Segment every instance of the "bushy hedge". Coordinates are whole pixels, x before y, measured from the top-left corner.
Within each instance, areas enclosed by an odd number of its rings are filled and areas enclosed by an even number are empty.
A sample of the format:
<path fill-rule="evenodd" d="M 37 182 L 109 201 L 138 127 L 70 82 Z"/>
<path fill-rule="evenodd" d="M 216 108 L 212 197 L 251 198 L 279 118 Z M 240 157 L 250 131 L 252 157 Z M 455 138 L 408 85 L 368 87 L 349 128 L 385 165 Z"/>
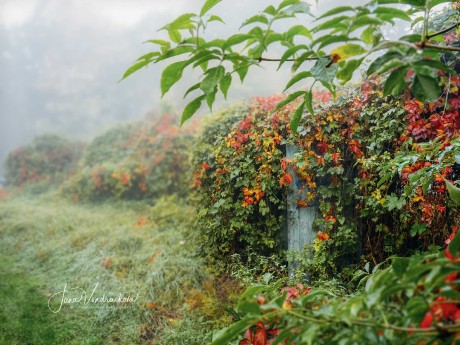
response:
<path fill-rule="evenodd" d="M 274 116 L 268 116 L 267 107 L 272 107 L 279 98 L 271 98 L 253 102 L 251 105 L 242 105 L 222 113 L 202 131 L 193 159 L 195 168 L 193 185 L 194 191 L 194 199 L 198 212 L 196 225 L 200 232 L 202 251 L 213 264 L 220 265 L 229 261 L 233 254 L 240 254 L 244 262 L 256 260 L 259 255 L 279 255 L 283 246 L 283 239 L 280 229 L 285 208 L 285 193 L 281 191 L 280 181 L 285 174 L 282 168 L 281 161 L 283 157 L 281 142 L 287 131 L 286 125 L 288 112 L 279 113 Z"/>
<path fill-rule="evenodd" d="M 164 115 L 157 119 L 149 119 L 129 124 L 120 125 L 95 138 L 86 148 L 81 161 L 79 171 L 65 187 L 64 192 L 71 195 L 75 199 L 97 199 L 111 197 L 131 199 L 153 198 L 163 195 L 168 195 L 176 193 L 182 196 L 186 196 L 189 182 L 189 153 L 194 141 L 193 128 L 178 129 L 177 125 L 178 121 L 174 115 Z"/>
<path fill-rule="evenodd" d="M 280 231 L 283 226 L 283 216 L 286 205 L 286 187 L 293 182 L 287 168 L 292 166 L 301 180 L 300 189 L 304 191 L 297 200 L 297 207 L 306 207 L 319 203 L 319 214 L 314 225 L 319 234 L 313 245 L 313 256 L 304 253 L 295 258 L 299 265 L 299 272 L 307 270 L 315 276 L 327 276 L 352 263 L 369 262 L 376 264 L 393 254 L 406 255 L 416 250 L 425 250 L 442 245 L 451 228 L 458 220 L 458 211 L 449 200 L 443 178 L 457 179 L 460 122 L 458 114 L 460 79 L 441 77 L 445 98 L 426 104 L 420 103 L 407 94 L 402 98 L 382 97 L 379 80 L 366 81 L 361 86 L 346 90 L 333 102 L 328 103 L 327 94 L 316 104 L 315 116 L 303 115 L 298 133 L 294 135 L 288 130 L 287 121 L 290 108 L 271 113 L 279 97 L 254 100 L 249 106 L 229 111 L 206 129 L 199 140 L 200 144 L 194 157 L 195 177 L 195 198 L 199 207 L 198 227 L 202 234 L 202 250 L 212 263 L 229 263 L 233 254 L 238 254 L 249 264 L 255 255 L 273 255 L 281 258 L 284 239 Z M 282 147 L 286 142 L 298 145 L 301 149 L 292 160 L 284 159 Z"/>
<path fill-rule="evenodd" d="M 52 183 L 61 181 L 69 176 L 75 169 L 83 148 L 83 144 L 76 142 L 72 142 L 55 134 L 47 134 L 35 137 L 31 143 L 17 148 L 10 152 L 5 163 L 5 175 L 7 184 L 14 186 L 21 186 L 25 184 L 43 181 Z"/>

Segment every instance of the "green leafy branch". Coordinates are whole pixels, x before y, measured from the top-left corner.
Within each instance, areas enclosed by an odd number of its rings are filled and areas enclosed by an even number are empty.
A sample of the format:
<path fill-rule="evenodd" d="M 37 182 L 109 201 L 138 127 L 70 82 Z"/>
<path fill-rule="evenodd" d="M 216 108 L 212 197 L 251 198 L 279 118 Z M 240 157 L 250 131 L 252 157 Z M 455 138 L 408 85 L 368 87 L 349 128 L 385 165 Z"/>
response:
<path fill-rule="evenodd" d="M 374 0 L 363 6 L 339 6 L 316 18 L 310 12 L 310 4 L 300 0 L 284 0 L 277 7 L 270 5 L 261 12 L 245 20 L 240 29 L 244 31 L 225 38 L 206 40 L 203 33 L 212 22 L 225 23 L 221 17 L 208 13 L 222 0 L 207 0 L 198 14 L 186 13 L 160 29 L 168 33 L 169 41 L 154 39 L 147 41 L 158 46 L 157 50 L 141 56 L 125 73 L 122 79 L 150 64 L 173 59 L 174 61 L 163 70 L 161 78 L 161 91 L 163 96 L 182 78 L 185 68 L 202 68 L 202 79 L 186 91 L 184 96 L 195 95 L 183 111 L 181 123 L 193 116 L 205 101 L 211 110 L 219 91 L 226 99 L 235 73 L 243 83 L 250 68 L 259 66 L 263 62 L 278 62 L 278 69 L 288 62 L 294 75 L 284 88 L 285 92 L 305 81 L 310 86 L 289 96 L 276 110 L 292 101 L 300 99 L 299 104 L 291 119 L 291 130 L 296 132 L 300 120 L 306 110 L 314 114 L 312 90 L 318 82 L 334 95 L 338 83 L 345 84 L 352 78 L 355 71 L 362 66 L 366 58 L 372 58 L 367 74 L 388 74 L 384 90 L 385 95 L 399 95 L 409 84 L 415 97 L 423 101 L 433 101 L 442 93 L 437 80 L 438 71 L 456 75 L 455 71 L 441 62 L 441 51 L 458 51 L 460 48 L 429 42 L 434 38 L 458 27 L 458 23 L 434 32 L 429 31 L 430 12 L 434 6 L 452 1 L 440 0 Z M 383 39 L 382 28 L 386 25 L 395 25 L 397 19 L 414 24 L 423 21 L 422 34 L 405 35 L 395 42 Z M 275 32 L 272 25 L 277 21 L 296 18 L 303 15 L 313 19 L 311 29 L 304 25 L 293 25 L 285 32 Z M 267 57 L 270 48 L 275 45 L 280 46 L 285 50 L 280 58 Z M 373 53 L 384 49 L 386 54 L 376 57 Z M 409 6 L 408 10 L 399 9 L 399 5 Z M 414 76 L 408 77 L 408 71 L 414 71 Z M 410 16 L 420 14 L 416 19 Z"/>

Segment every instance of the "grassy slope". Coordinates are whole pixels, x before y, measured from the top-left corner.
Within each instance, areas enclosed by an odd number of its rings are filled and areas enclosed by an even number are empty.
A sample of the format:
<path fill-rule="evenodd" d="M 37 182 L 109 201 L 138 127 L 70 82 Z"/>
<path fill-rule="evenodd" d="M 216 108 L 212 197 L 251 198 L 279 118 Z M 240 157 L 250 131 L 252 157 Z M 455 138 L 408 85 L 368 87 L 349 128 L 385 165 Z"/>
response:
<path fill-rule="evenodd" d="M 193 256 L 187 236 L 188 221 L 192 218 L 191 209 L 178 205 L 175 199 L 164 200 L 152 208 L 140 203 L 115 203 L 95 205 L 74 205 L 54 195 L 49 194 L 39 197 L 17 196 L 0 202 L 0 344 L 202 344 L 209 340 L 205 335 L 209 328 L 201 317 L 190 317 L 188 310 L 183 305 L 189 291 L 202 291 L 202 282 L 205 277 L 200 260 Z M 80 287 L 90 292 L 98 282 L 97 296 L 104 292 L 116 294 L 120 292 L 135 295 L 139 292 L 139 299 L 128 308 L 110 308 L 88 309 L 77 303 L 73 309 L 62 309 L 58 314 L 51 313 L 47 305 L 49 296 L 56 291 L 61 291 L 66 283 L 71 287 Z M 103 267 L 104 258 L 112 261 L 108 267 Z"/>

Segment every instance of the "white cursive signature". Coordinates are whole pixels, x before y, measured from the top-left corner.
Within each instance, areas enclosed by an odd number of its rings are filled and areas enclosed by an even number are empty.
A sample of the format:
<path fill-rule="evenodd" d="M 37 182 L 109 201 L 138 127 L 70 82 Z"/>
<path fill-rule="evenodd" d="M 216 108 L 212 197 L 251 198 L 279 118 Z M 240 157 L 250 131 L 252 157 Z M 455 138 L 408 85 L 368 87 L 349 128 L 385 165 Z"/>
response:
<path fill-rule="evenodd" d="M 96 283 L 89 297 L 87 293 L 84 289 L 78 287 L 70 288 L 67 287 L 67 283 L 65 283 L 63 290 L 57 292 L 50 296 L 48 300 L 48 306 L 51 312 L 56 313 L 60 312 L 64 304 L 71 304 L 82 303 L 83 305 L 87 305 L 90 303 L 133 303 L 139 298 L 139 292 L 134 299 L 131 295 L 123 296 L 120 292 L 117 297 L 109 297 L 104 294 L 100 297 L 95 297 L 94 295 L 99 283 Z M 59 297 L 60 299 L 59 307 L 52 307 L 51 305 L 54 301 L 58 300 Z"/>

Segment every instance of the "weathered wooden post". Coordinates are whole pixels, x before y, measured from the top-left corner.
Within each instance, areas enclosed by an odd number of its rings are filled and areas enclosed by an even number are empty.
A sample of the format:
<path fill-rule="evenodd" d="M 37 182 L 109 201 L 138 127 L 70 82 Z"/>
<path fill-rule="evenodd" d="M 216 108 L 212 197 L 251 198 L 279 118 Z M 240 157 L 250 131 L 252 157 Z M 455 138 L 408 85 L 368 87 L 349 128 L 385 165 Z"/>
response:
<path fill-rule="evenodd" d="M 286 232 L 287 236 L 287 250 L 303 251 L 304 246 L 312 244 L 316 236 L 316 233 L 313 229 L 313 223 L 316 217 L 318 206 L 300 207 L 297 206 L 297 200 L 300 198 L 305 199 L 305 196 L 308 191 L 308 187 L 304 185 L 300 180 L 292 167 L 287 170 L 292 175 L 293 180 L 289 188 L 289 192 L 287 198 Z M 298 146 L 287 144 L 285 147 L 285 156 L 289 159 L 293 159 L 295 153 L 298 152 Z M 296 266 L 294 262 L 289 271 Z"/>

